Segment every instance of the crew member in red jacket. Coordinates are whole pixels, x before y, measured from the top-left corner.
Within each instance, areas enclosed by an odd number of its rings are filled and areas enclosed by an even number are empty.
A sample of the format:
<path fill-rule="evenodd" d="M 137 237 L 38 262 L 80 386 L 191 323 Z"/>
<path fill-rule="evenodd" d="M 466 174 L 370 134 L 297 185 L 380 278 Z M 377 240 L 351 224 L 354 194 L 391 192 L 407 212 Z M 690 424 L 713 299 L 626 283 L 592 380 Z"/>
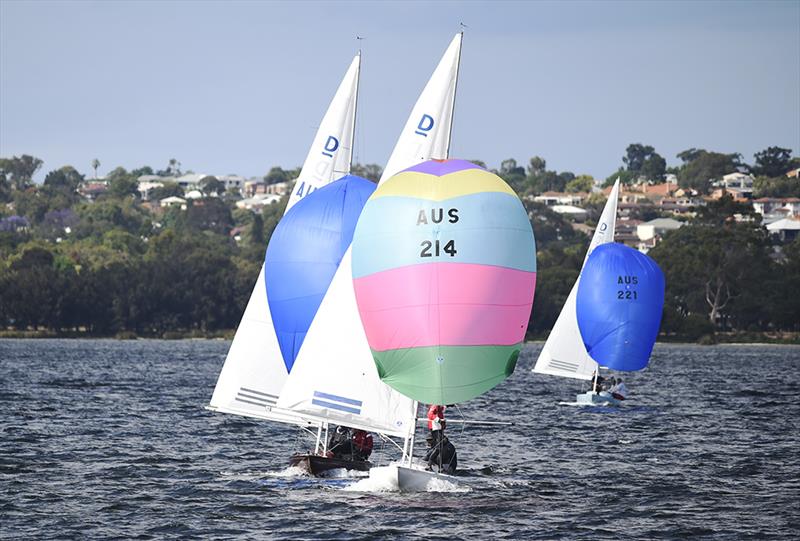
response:
<path fill-rule="evenodd" d="M 446 423 L 445 420 L 445 411 L 446 407 L 443 405 L 439 405 L 431 404 L 427 413 L 428 423 L 428 427 L 432 434 L 437 431 L 444 431 Z"/>
<path fill-rule="evenodd" d="M 373 449 L 373 436 L 369 433 L 363 430 L 357 429 L 353 429 L 352 444 L 355 457 L 361 460 L 367 460 L 369 457 Z"/>

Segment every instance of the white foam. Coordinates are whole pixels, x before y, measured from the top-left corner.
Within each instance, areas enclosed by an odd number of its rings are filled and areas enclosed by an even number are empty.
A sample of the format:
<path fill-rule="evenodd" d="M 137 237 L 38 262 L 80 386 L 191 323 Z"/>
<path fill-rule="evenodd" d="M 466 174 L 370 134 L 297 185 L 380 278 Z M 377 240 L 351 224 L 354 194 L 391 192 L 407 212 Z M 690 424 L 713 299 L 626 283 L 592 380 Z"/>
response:
<path fill-rule="evenodd" d="M 289 466 L 283 470 L 267 472 L 263 475 L 267 477 L 282 478 L 307 477 L 311 476 L 306 470 L 295 466 Z"/>
<path fill-rule="evenodd" d="M 362 479 L 351 485 L 344 487 L 344 490 L 362 492 L 391 492 L 398 491 L 399 487 L 397 483 L 397 469 L 391 466 L 384 466 L 370 468 L 369 477 Z"/>
<path fill-rule="evenodd" d="M 426 491 L 429 492 L 443 492 L 460 493 L 471 492 L 470 488 L 451 481 L 438 478 L 433 478 L 427 482 Z"/>

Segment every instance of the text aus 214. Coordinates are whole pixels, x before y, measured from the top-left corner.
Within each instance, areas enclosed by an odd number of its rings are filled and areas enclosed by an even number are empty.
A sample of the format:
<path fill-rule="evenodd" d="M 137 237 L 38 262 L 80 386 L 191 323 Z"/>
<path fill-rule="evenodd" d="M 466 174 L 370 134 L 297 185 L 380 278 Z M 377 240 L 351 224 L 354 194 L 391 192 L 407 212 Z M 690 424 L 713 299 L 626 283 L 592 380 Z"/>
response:
<path fill-rule="evenodd" d="M 444 208 L 433 208 L 429 210 L 422 209 L 418 212 L 416 226 L 442 223 L 446 218 L 449 223 L 454 224 L 459 221 L 458 208 L 449 208 L 446 213 Z M 421 248 L 420 257 L 438 257 L 444 254 L 454 257 L 457 253 L 454 240 L 450 239 L 442 244 L 443 241 L 437 239 L 433 241 L 427 240 L 421 241 Z"/>

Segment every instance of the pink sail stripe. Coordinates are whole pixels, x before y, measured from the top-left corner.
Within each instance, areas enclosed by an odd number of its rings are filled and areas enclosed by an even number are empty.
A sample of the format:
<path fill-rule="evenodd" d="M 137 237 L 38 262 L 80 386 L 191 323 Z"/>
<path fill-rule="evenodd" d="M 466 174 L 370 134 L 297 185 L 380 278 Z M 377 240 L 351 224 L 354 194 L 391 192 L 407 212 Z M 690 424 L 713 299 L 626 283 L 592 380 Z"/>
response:
<path fill-rule="evenodd" d="M 354 285 L 363 324 L 372 349 L 380 351 L 403 348 L 439 345 L 513 345 L 524 339 L 532 303 L 519 300 L 533 298 L 536 273 L 488 265 L 447 263 L 434 263 L 402 267 L 355 279 Z"/>

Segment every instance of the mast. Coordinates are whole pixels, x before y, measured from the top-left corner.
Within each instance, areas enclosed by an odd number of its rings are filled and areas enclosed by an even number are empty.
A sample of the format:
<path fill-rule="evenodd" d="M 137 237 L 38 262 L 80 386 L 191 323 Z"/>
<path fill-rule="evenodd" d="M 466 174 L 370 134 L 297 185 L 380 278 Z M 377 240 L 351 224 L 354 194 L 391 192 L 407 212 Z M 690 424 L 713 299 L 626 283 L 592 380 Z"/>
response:
<path fill-rule="evenodd" d="M 455 80 L 453 94 L 450 118 L 454 120 L 455 103 L 457 92 L 458 81 L 460 72 L 460 62 L 463 45 L 463 37 L 464 33 L 462 30 L 460 33 L 461 38 L 458 50 L 458 54 L 456 64 Z M 454 123 L 451 119 L 445 158 L 450 158 L 450 149 L 452 140 L 453 124 Z"/>
<path fill-rule="evenodd" d="M 357 66 L 355 87 L 354 100 L 353 122 L 354 132 L 356 124 L 358 118 L 357 114 L 358 110 L 358 96 L 360 84 L 360 76 L 362 56 L 362 52 L 360 48 L 357 54 L 358 62 Z M 349 155 L 347 163 L 347 169 L 345 174 L 350 174 L 355 144 L 355 136 L 353 136 L 349 151 Z"/>

